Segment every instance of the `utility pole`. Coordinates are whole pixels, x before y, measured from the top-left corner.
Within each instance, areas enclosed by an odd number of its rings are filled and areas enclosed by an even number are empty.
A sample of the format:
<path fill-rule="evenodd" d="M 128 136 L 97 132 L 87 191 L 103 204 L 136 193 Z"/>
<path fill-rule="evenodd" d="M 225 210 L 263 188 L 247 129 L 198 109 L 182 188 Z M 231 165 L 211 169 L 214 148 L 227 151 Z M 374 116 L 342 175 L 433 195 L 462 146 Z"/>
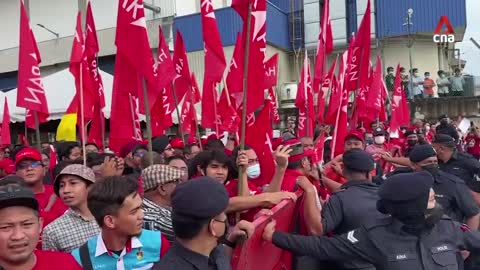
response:
<path fill-rule="evenodd" d="M 402 24 L 405 26 L 406 25 L 407 26 L 408 40 L 408 44 L 407 44 L 409 56 L 409 71 L 410 75 L 409 76 L 409 86 L 410 86 L 409 92 L 409 96 L 410 96 L 414 95 L 410 91 L 413 91 L 413 85 L 412 70 L 413 66 L 412 61 L 412 51 L 413 41 L 411 35 L 411 25 L 413 25 L 412 20 L 413 10 L 414 9 L 410 8 L 407 10 L 406 23 Z"/>

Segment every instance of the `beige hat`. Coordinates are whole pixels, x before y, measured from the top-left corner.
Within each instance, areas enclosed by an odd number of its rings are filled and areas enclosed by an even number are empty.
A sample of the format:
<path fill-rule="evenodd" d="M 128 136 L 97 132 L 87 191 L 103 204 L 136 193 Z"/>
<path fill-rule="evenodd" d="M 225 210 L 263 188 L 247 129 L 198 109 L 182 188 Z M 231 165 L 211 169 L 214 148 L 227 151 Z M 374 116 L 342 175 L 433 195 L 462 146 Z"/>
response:
<path fill-rule="evenodd" d="M 92 169 L 86 166 L 79 164 L 73 164 L 66 166 L 56 177 L 54 183 L 54 191 L 57 196 L 59 196 L 60 181 L 59 180 L 61 176 L 66 175 L 72 175 L 77 176 L 88 182 L 95 183 L 95 175 Z"/>

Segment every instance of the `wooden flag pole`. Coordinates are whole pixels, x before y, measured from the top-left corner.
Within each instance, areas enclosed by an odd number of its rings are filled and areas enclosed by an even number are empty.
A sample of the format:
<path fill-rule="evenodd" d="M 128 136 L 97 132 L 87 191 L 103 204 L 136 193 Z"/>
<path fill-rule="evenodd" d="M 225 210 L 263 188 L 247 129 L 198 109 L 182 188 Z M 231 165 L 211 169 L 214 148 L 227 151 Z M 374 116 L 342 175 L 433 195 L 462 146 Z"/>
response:
<path fill-rule="evenodd" d="M 218 83 L 216 86 L 213 82 L 214 86 L 212 90 L 213 91 L 213 95 L 214 103 L 213 101 L 214 107 L 214 113 L 215 117 L 214 122 L 215 120 L 215 125 L 216 133 L 218 137 L 220 136 L 219 133 L 219 127 L 217 119 L 218 119 L 217 106 L 217 89 Z"/>
<path fill-rule="evenodd" d="M 81 113 L 80 111 L 81 124 L 81 128 L 80 128 L 82 144 L 83 161 L 83 165 L 86 166 L 86 139 L 85 128 L 84 105 L 83 84 L 83 78 L 82 63 L 83 61 L 80 62 L 79 75 L 80 101 L 80 107 Z"/>
<path fill-rule="evenodd" d="M 308 80 L 307 71 L 308 69 L 305 69 L 305 64 L 309 65 L 307 67 L 309 68 L 310 62 L 309 64 L 308 57 L 308 52 L 306 48 L 305 50 L 305 58 L 303 59 L 308 60 L 304 64 L 303 71 L 304 69 L 304 78 L 303 76 L 304 85 L 305 103 L 306 129 L 306 136 L 309 137 L 310 137 L 310 124 L 311 126 L 310 120 L 312 116 L 309 115 L 309 106 L 308 91 L 307 78 Z"/>
<path fill-rule="evenodd" d="M 148 147 L 147 145 L 148 151 L 148 155 L 149 165 L 153 165 L 153 156 L 152 135 L 151 120 L 150 113 L 149 104 L 147 92 L 147 87 L 145 78 L 142 79 L 142 84 L 144 99 L 145 112 L 146 122 L 147 131 Z"/>
<path fill-rule="evenodd" d="M 186 143 L 183 132 L 181 128 L 181 122 L 180 113 L 178 109 L 178 107 L 179 103 L 178 98 L 176 94 L 175 88 L 174 81 L 172 81 L 172 89 L 175 105 L 175 110 L 177 115 L 178 123 L 178 129 L 183 143 L 186 145 Z"/>
<path fill-rule="evenodd" d="M 252 4 L 249 0 L 248 7 L 248 11 L 246 31 L 244 61 L 244 68 L 243 75 L 244 73 L 243 84 L 243 95 L 242 106 L 243 106 L 242 110 L 241 127 L 240 148 L 240 152 L 245 150 L 246 122 L 247 106 L 248 81 L 248 68 L 249 64 L 250 36 L 251 28 Z M 238 180 L 238 196 L 242 196 L 240 195 L 243 194 L 243 186 L 240 179 L 243 179 L 244 172 L 241 170 L 239 170 Z M 238 212 L 236 219 L 239 220 L 240 216 Z"/>

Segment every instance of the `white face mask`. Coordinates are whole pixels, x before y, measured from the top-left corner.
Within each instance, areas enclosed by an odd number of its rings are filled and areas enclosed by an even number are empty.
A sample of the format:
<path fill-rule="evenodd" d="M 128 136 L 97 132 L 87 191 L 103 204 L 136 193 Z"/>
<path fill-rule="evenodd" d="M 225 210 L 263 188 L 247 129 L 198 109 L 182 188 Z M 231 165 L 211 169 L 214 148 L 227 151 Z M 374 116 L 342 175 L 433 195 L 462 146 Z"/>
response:
<path fill-rule="evenodd" d="M 377 136 L 374 138 L 375 144 L 381 145 L 382 144 L 384 144 L 385 140 L 385 136 Z"/>
<path fill-rule="evenodd" d="M 254 179 L 259 177 L 261 173 L 260 166 L 261 165 L 257 163 L 257 164 L 252 165 L 248 167 L 247 168 L 246 173 L 248 178 L 250 179 Z"/>

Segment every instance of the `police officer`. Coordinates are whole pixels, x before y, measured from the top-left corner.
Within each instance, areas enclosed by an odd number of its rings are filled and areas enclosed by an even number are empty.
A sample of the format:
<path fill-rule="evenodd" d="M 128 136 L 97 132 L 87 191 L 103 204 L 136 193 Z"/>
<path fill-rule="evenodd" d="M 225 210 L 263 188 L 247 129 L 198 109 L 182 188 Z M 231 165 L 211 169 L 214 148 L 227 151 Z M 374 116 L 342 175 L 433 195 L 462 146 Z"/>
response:
<path fill-rule="evenodd" d="M 437 154 L 431 145 L 416 145 L 412 151 L 409 158 L 415 171 L 429 171 L 434 177 L 433 189 L 435 192 L 436 201 L 443 207 L 445 213 L 454 220 L 461 223 L 465 222 L 470 228 L 478 228 L 479 224 L 480 211 L 464 181 L 453 175 L 439 170 L 437 156 Z"/>
<path fill-rule="evenodd" d="M 373 264 L 377 270 L 425 270 L 441 270 L 445 269 L 458 270 L 457 258 L 458 250 L 480 251 L 480 232 L 464 230 L 460 224 L 443 215 L 442 209 L 436 202 L 432 187 L 434 180 L 431 174 L 427 172 L 418 172 L 394 175 L 390 178 L 380 187 L 377 208 L 380 212 L 392 215 L 381 219 L 375 220 L 345 234 L 333 237 L 303 236 L 279 232 L 275 232 L 275 220 L 268 224 L 264 230 L 263 237 L 266 241 L 271 241 L 278 247 L 288 250 L 297 254 L 313 256 L 323 259 L 350 261 L 359 258 Z"/>
<path fill-rule="evenodd" d="M 359 227 L 366 222 L 374 219 L 384 217 L 384 215 L 378 212 L 376 208 L 376 203 L 378 199 L 378 186 L 372 183 L 370 172 L 374 169 L 375 165 L 372 156 L 365 151 L 358 149 L 353 149 L 343 154 L 343 169 L 342 174 L 347 179 L 346 183 L 342 185 L 341 190 L 333 194 L 325 205 L 320 215 L 320 211 L 305 214 L 305 222 L 310 230 L 310 234 L 317 235 L 321 235 L 330 232 L 339 235 Z M 372 265 L 360 260 L 339 262 L 336 269 L 375 269 Z"/>
<path fill-rule="evenodd" d="M 454 175 L 465 181 L 466 185 L 469 187 L 476 202 L 480 205 L 480 180 L 479 176 L 480 172 L 480 162 L 467 154 L 458 152 L 456 149 L 456 144 L 454 139 L 448 135 L 438 134 L 434 138 L 432 144 L 437 154 L 440 170 Z"/>
<path fill-rule="evenodd" d="M 209 177 L 200 177 L 193 181 L 189 181 L 178 185 L 172 195 L 172 219 L 173 229 L 176 236 L 176 240 L 169 250 L 152 269 L 156 270 L 171 269 L 193 270 L 206 269 L 227 270 L 231 269 L 229 259 L 226 252 L 226 246 L 218 243 L 224 243 L 230 246 L 234 245 L 233 241 L 243 236 L 248 237 L 253 233 L 254 227 L 251 222 L 240 221 L 230 234 L 228 234 L 228 221 L 225 212 L 228 205 L 229 197 L 227 192 L 223 185 Z"/>
<path fill-rule="evenodd" d="M 453 138 L 455 142 L 458 142 L 459 138 L 458 132 L 457 131 L 455 127 L 451 124 L 450 125 L 450 120 L 448 116 L 449 115 L 444 114 L 439 117 L 440 125 L 439 124 L 436 128 L 436 133 L 438 134 L 442 134 L 447 135 Z"/>

